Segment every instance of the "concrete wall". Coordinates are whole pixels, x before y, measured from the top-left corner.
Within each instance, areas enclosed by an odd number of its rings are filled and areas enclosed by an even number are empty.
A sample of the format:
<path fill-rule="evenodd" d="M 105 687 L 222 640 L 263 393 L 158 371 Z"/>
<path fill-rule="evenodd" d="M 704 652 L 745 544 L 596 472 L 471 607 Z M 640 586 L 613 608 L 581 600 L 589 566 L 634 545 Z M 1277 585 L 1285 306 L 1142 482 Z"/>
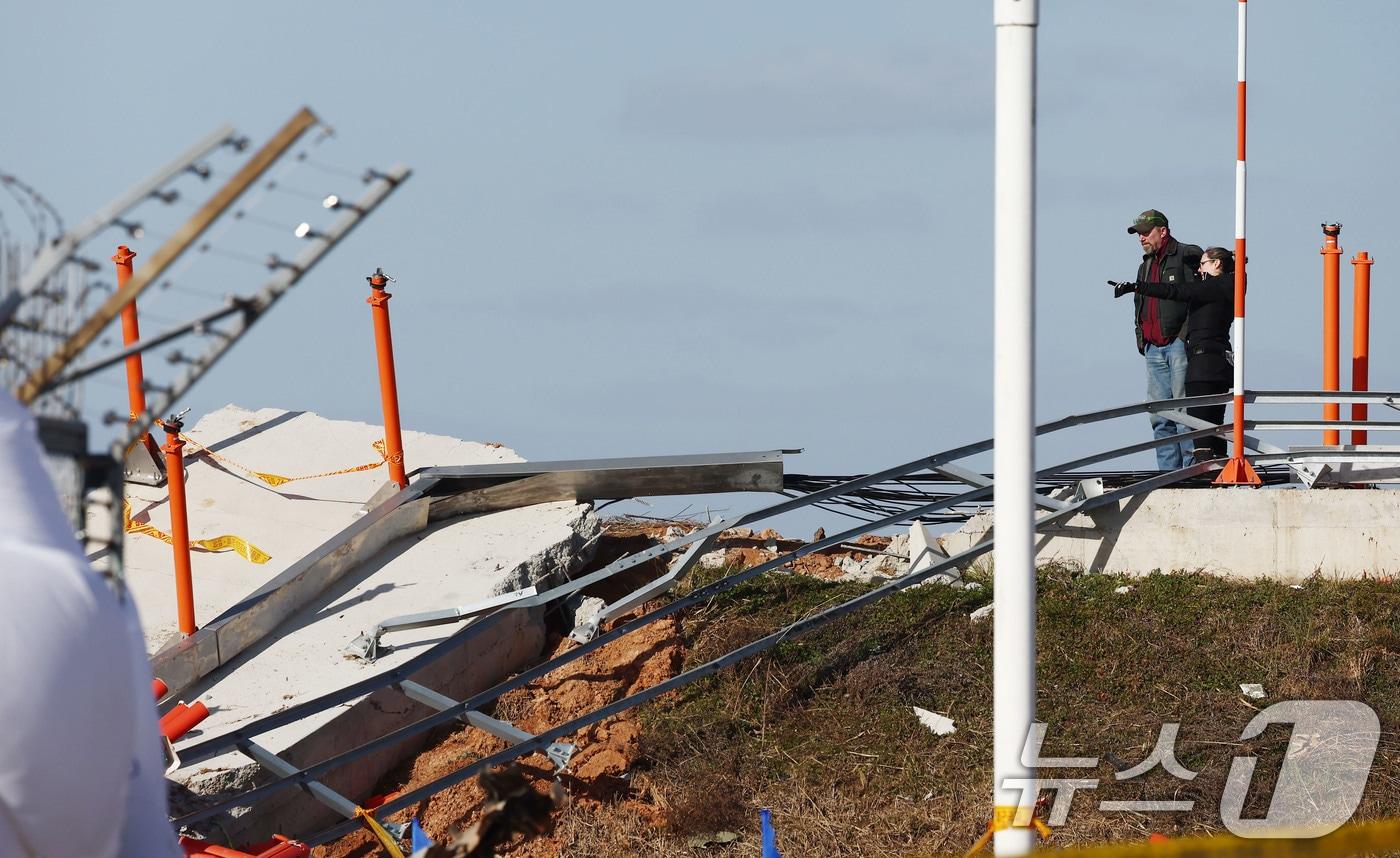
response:
<path fill-rule="evenodd" d="M 1343 578 L 1400 573 L 1400 491 L 1356 489 L 1164 489 L 1074 518 L 1037 536 L 1038 562 L 1068 562 L 1094 572 L 1144 574 L 1153 571 L 1202 570 L 1218 574 L 1245 578 L 1266 577 L 1296 582 L 1315 573 Z M 991 512 L 977 515 L 958 530 L 940 540 L 950 555 L 960 552 L 986 538 L 993 522 Z"/>

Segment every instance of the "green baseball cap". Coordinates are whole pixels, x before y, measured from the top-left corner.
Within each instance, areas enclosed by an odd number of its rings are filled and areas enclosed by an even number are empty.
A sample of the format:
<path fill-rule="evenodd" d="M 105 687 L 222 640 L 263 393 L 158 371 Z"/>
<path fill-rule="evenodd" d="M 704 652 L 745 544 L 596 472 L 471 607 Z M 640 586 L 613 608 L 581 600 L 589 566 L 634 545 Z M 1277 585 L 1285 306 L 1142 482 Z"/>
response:
<path fill-rule="evenodd" d="M 1160 211 L 1153 209 L 1149 209 L 1138 215 L 1133 224 L 1126 229 L 1128 233 L 1146 234 L 1156 227 L 1165 227 L 1169 226 L 1167 217 Z"/>

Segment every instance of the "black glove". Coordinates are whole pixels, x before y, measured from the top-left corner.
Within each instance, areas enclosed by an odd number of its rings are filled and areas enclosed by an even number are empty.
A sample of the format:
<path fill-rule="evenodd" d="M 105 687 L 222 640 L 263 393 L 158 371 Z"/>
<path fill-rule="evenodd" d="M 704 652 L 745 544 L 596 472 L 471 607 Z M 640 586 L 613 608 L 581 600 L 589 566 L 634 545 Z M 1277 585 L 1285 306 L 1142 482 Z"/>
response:
<path fill-rule="evenodd" d="M 1114 297 L 1118 298 L 1136 291 L 1136 282 L 1117 282 L 1109 280 L 1107 284 L 1114 287 Z"/>

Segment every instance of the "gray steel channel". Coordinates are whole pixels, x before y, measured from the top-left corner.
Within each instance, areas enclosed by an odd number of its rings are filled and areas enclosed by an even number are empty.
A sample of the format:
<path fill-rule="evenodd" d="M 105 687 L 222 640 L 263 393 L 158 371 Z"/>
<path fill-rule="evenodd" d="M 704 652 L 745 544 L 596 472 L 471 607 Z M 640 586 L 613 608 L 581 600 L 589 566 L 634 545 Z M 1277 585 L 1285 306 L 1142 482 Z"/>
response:
<path fill-rule="evenodd" d="M 491 717 L 474 710 L 467 710 L 458 715 L 459 719 L 491 735 L 515 745 L 533 738 L 533 734 L 515 727 L 512 723 Z M 405 680 L 393 686 L 410 699 L 441 712 L 458 706 L 461 702 L 426 687 L 416 681 Z M 576 748 L 573 744 L 556 742 L 546 747 L 545 751 L 559 772 L 566 768 Z"/>
<path fill-rule="evenodd" d="M 397 812 L 494 766 L 502 764 L 539 749 L 546 744 L 705 677 L 784 641 L 825 625 L 879 599 L 919 583 L 949 567 L 963 564 L 991 550 L 995 539 L 989 540 L 921 571 L 904 576 L 831 608 L 793 623 L 767 636 L 649 688 L 539 734 L 531 739 L 480 760 L 387 802 L 381 810 L 386 814 Z M 1202 473 L 1220 469 L 1220 462 L 1204 463 L 1165 473 L 1101 495 L 1070 504 L 1065 508 L 1037 519 L 1036 529 L 1064 520 L 1076 514 L 1159 488 Z M 323 845 L 351 832 L 354 825 L 340 824 L 303 840 L 309 845 Z"/>
<path fill-rule="evenodd" d="M 901 523 L 955 504 L 991 497 L 991 486 L 974 489 L 861 525 L 800 547 L 792 552 L 720 580 L 618 627 L 554 659 L 523 672 L 442 712 L 401 728 L 301 771 L 300 778 L 314 777 L 375 750 L 450 721 L 544 675 L 624 635 L 796 559 L 885 526 Z M 393 671 L 266 718 L 223 736 L 215 737 L 180 753 L 188 765 L 212 757 L 227 747 L 322 709 L 384 686 L 421 667 L 435 651 L 455 646 L 474 634 L 481 626 L 474 623 L 430 651 Z M 1114 501 L 1130 490 L 1148 491 L 1220 467 L 1215 463 L 1205 463 L 1158 475 L 1121 489 L 1086 499 L 1037 520 L 1037 527 L 1056 522 L 1078 510 L 1094 508 Z M 229 809 L 245 805 L 299 781 L 294 777 L 255 788 L 227 801 L 175 820 L 180 825 L 191 824 Z M 906 586 L 980 554 L 991 546 L 989 542 L 900 580 Z M 1131 452 L 1173 442 L 1173 438 L 1148 440 L 1074 461 L 1072 465 L 1112 459 Z M 659 548 L 672 551 L 699 538 L 696 532 Z M 814 502 L 812 498 L 832 496 L 830 489 L 795 500 Z M 543 600 L 570 586 L 566 585 L 531 598 Z M 541 746 L 535 739 L 519 745 L 533 751 Z M 1042 475 L 1067 469 L 1063 464 L 1038 472 Z M 565 734 L 550 730 L 551 741 Z M 868 477 L 847 484 L 868 483 Z"/>

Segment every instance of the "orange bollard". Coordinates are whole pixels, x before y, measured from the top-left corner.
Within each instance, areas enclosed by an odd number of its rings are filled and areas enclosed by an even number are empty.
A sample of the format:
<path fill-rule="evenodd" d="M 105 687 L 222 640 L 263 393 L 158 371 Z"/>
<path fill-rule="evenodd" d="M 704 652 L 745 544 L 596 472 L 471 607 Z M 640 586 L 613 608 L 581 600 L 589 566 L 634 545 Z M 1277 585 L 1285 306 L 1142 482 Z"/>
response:
<path fill-rule="evenodd" d="M 193 590 L 182 451 L 185 442 L 179 437 L 183 424 L 178 416 L 173 415 L 162 424 L 167 436 L 167 442 L 161 449 L 165 453 L 170 507 L 171 532 L 175 574 L 178 623 L 180 631 L 187 636 L 191 635 L 197 630 L 193 600 Z"/>
<path fill-rule="evenodd" d="M 198 701 L 192 705 L 187 705 L 182 702 L 178 703 L 160 719 L 159 725 L 161 733 L 171 742 L 177 741 L 192 729 L 209 716 L 210 712 L 204 703 Z"/>
<path fill-rule="evenodd" d="M 129 407 L 129 421 L 134 422 L 146 409 L 142 355 L 134 354 L 125 358 Z M 119 292 L 132 277 L 134 268 L 132 261 L 137 254 L 124 245 L 120 245 L 111 260 L 116 264 L 116 279 Z M 131 346 L 140 340 L 139 325 L 136 305 L 133 300 L 121 309 L 121 320 L 124 346 Z M 140 440 L 149 450 L 153 459 L 158 459 L 157 449 L 148 432 L 143 433 Z"/>
<path fill-rule="evenodd" d="M 1342 225 L 1338 223 L 1323 223 L 1322 227 L 1325 245 L 1319 250 L 1323 257 L 1323 389 L 1327 391 L 1339 391 L 1339 264 L 1342 251 L 1337 244 Z M 1323 421 L 1338 421 L 1340 414 L 1339 403 L 1332 402 L 1323 404 Z M 1340 434 L 1338 430 L 1324 430 L 1322 442 L 1326 445 L 1340 445 Z"/>
<path fill-rule="evenodd" d="M 311 854 L 310 847 L 283 835 L 275 834 L 271 841 L 247 848 L 255 852 L 256 858 L 300 858 Z"/>
<path fill-rule="evenodd" d="M 1369 389 L 1369 324 L 1370 302 L 1370 270 L 1375 261 L 1363 250 L 1351 260 L 1354 267 L 1353 350 L 1352 365 L 1352 390 L 1365 391 Z M 1352 403 L 1351 420 L 1368 421 L 1368 405 L 1364 403 Z M 1351 434 L 1351 444 L 1362 445 L 1367 443 L 1368 433 L 1363 429 L 1354 429 Z"/>
<path fill-rule="evenodd" d="M 184 702 L 178 702 L 161 717 L 159 722 L 163 733 L 165 733 L 165 727 L 167 723 L 172 722 L 175 717 L 189 708 Z"/>
<path fill-rule="evenodd" d="M 168 686 L 162 679 L 156 678 L 152 680 L 152 690 L 154 698 L 157 702 L 168 693 Z"/>
<path fill-rule="evenodd" d="M 182 836 L 178 840 L 180 847 L 184 850 L 186 858 L 259 858 L 263 853 L 251 853 L 234 849 L 209 842 Z M 301 854 L 310 854 L 307 852 Z"/>
<path fill-rule="evenodd" d="M 146 410 L 142 358 L 140 354 L 128 356 L 125 360 L 130 414 L 129 420 L 133 421 Z M 124 245 L 120 245 L 111 260 L 116 264 L 116 278 L 118 291 L 124 288 L 132 276 L 134 267 L 132 261 L 137 254 Z M 139 341 L 140 337 L 136 305 L 133 300 L 121 309 L 121 320 L 124 346 L 130 346 Z"/>
<path fill-rule="evenodd" d="M 388 304 L 391 294 L 385 290 L 390 278 L 380 269 L 366 278 L 372 290 L 367 302 L 371 305 L 375 335 L 384 422 L 385 455 L 388 462 L 391 480 L 402 489 L 408 485 L 405 473 L 391 333 Z"/>

